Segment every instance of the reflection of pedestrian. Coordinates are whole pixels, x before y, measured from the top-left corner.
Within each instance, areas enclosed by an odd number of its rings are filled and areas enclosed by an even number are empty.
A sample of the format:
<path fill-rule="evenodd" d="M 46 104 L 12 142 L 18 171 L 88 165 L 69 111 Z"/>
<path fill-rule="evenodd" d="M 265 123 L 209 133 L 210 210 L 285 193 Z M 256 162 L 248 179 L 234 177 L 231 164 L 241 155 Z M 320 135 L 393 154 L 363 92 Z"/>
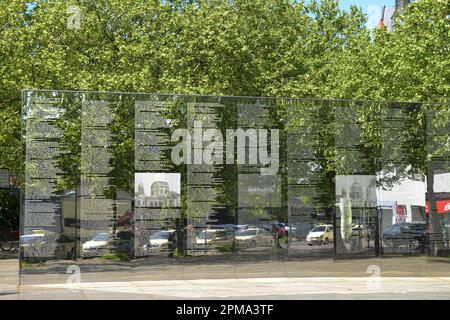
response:
<path fill-rule="evenodd" d="M 274 241 L 276 248 L 282 248 L 280 244 L 280 238 L 284 238 L 285 236 L 286 231 L 284 227 L 273 223 L 271 231 L 274 236 Z"/>
<path fill-rule="evenodd" d="M 273 236 L 274 244 L 276 248 L 280 248 L 280 245 L 278 241 L 278 235 L 277 237 L 278 231 L 278 229 L 276 225 L 274 223 L 271 228 L 271 232 Z"/>
<path fill-rule="evenodd" d="M 187 236 L 187 248 L 188 250 L 192 250 L 193 248 L 193 241 L 195 238 L 195 229 L 193 225 L 192 224 L 188 224 L 186 228 L 187 233 L 186 238 Z"/>

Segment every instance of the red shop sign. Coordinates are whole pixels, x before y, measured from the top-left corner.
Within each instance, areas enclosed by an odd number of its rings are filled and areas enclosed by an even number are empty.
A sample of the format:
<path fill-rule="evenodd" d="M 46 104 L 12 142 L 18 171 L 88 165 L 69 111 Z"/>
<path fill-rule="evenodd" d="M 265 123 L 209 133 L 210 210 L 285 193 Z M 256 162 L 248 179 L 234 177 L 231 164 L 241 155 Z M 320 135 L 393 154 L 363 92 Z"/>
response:
<path fill-rule="evenodd" d="M 439 200 L 441 201 L 436 201 L 436 206 L 438 214 L 439 213 L 450 213 L 450 200 Z M 429 213 L 429 205 L 427 200 L 426 205 L 426 213 Z"/>

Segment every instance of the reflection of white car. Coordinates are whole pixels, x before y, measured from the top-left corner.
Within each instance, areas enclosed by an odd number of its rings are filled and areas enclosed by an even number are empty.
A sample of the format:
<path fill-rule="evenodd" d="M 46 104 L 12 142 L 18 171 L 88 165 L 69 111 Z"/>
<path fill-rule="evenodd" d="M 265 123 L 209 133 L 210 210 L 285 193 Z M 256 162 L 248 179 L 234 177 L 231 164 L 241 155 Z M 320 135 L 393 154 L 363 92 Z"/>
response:
<path fill-rule="evenodd" d="M 310 230 L 306 238 L 306 241 L 308 245 L 319 244 L 319 245 L 324 244 L 328 244 L 328 243 L 333 241 L 333 226 L 331 225 L 322 225 L 314 227 L 312 230 Z"/>
<path fill-rule="evenodd" d="M 108 252 L 108 248 L 109 249 L 111 245 L 112 235 L 111 233 L 98 233 L 90 240 L 82 244 L 82 251 L 84 256 L 95 255 Z"/>
<path fill-rule="evenodd" d="M 242 247 L 250 247 L 252 248 L 264 246 L 271 246 L 273 243 L 273 236 L 267 231 L 263 229 L 259 228 L 249 228 L 241 231 L 237 231 L 235 237 L 236 237 L 237 245 Z"/>
<path fill-rule="evenodd" d="M 36 256 L 35 252 L 39 245 L 42 241 L 44 237 L 44 233 L 36 233 L 38 234 L 34 234 L 22 235 L 20 238 L 20 243 L 21 251 L 25 260 Z"/>
<path fill-rule="evenodd" d="M 150 240 L 149 244 L 144 245 L 144 252 L 149 253 L 169 252 L 174 249 L 173 248 L 169 248 L 169 244 L 173 246 L 173 242 L 175 234 L 175 230 L 161 230 L 156 233 L 150 236 Z M 168 242 L 170 241 L 171 243 Z"/>
<path fill-rule="evenodd" d="M 297 231 L 296 227 L 291 225 L 286 225 L 285 227 L 285 231 L 292 237 L 296 237 Z"/>
<path fill-rule="evenodd" d="M 212 243 L 212 242 L 215 237 L 217 230 L 212 229 L 210 230 L 202 230 L 198 235 L 196 238 L 196 245 L 199 246 L 206 246 Z"/>
<path fill-rule="evenodd" d="M 45 260 L 50 259 L 69 259 L 74 257 L 75 243 L 75 239 L 67 237 L 66 235 L 42 230 L 35 230 L 32 234 L 28 234 L 20 236 L 20 244 L 22 255 L 24 259 L 30 259 L 32 258 Z"/>
<path fill-rule="evenodd" d="M 352 227 L 352 235 L 361 237 L 366 238 L 370 237 L 369 236 L 369 230 L 367 226 L 365 225 L 359 224 L 353 224 Z"/>
<path fill-rule="evenodd" d="M 134 241 L 133 234 L 129 231 L 117 231 L 116 233 L 108 232 L 98 233 L 90 240 L 82 244 L 82 248 L 83 256 L 86 257 L 91 256 L 95 256 L 105 254 L 112 252 L 118 252 L 126 254 L 129 256 L 133 256 L 134 252 Z"/>
<path fill-rule="evenodd" d="M 235 238 L 234 235 L 234 230 L 228 229 L 207 229 L 201 231 L 196 238 L 196 248 L 208 248 L 233 247 L 234 245 Z"/>

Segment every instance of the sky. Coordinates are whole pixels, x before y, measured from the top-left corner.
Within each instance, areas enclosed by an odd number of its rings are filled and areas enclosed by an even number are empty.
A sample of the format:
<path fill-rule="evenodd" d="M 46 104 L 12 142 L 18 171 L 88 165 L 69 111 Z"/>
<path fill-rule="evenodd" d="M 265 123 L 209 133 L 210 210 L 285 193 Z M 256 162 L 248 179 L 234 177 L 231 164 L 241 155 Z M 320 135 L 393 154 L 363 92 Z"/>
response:
<path fill-rule="evenodd" d="M 378 6 L 382 7 L 383 5 L 390 6 L 394 6 L 395 4 L 395 0 L 339 0 L 340 6 L 344 9 L 349 9 L 351 5 L 355 5 L 363 8 L 364 11 L 367 12 L 367 8 L 371 6 Z"/>
<path fill-rule="evenodd" d="M 380 19 L 383 6 L 395 6 L 395 0 L 339 0 L 340 7 L 345 10 L 349 10 L 351 5 L 355 5 L 362 8 L 364 13 L 366 13 L 368 17 L 367 28 L 372 29 L 377 26 Z"/>
<path fill-rule="evenodd" d="M 383 6 L 395 6 L 395 0 L 339 0 L 340 5 L 342 9 L 348 10 L 352 4 L 361 7 L 362 7 L 364 13 L 366 13 L 368 17 L 367 26 L 369 29 L 373 29 L 378 25 L 381 15 Z"/>

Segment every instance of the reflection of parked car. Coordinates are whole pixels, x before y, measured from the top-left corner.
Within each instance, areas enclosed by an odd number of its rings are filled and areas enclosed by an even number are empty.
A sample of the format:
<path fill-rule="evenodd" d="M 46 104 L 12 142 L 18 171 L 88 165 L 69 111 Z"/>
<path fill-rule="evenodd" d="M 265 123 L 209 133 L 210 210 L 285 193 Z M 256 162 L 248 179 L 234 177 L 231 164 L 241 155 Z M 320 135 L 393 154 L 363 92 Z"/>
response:
<path fill-rule="evenodd" d="M 96 234 L 92 239 L 86 242 L 82 246 L 83 256 L 87 257 L 90 256 L 97 256 L 116 251 L 117 252 L 124 253 L 131 257 L 134 253 L 134 238 L 132 233 L 128 231 L 120 231 L 115 234 L 110 232 L 100 233 Z"/>
<path fill-rule="evenodd" d="M 306 241 L 308 245 L 319 244 L 319 245 L 324 244 L 328 244 L 328 243 L 333 241 L 333 226 L 331 225 L 321 225 L 313 228 L 308 234 L 306 238 Z"/>
<path fill-rule="evenodd" d="M 235 238 L 234 230 L 228 229 L 207 229 L 201 231 L 198 235 L 196 239 L 196 244 L 197 248 L 202 249 L 217 249 L 224 248 L 230 249 L 234 248 Z"/>
<path fill-rule="evenodd" d="M 358 236 L 364 238 L 368 238 L 369 236 L 369 230 L 367 226 L 362 224 L 354 224 L 352 227 L 352 235 L 354 236 Z"/>
<path fill-rule="evenodd" d="M 149 244 L 144 245 L 144 252 L 147 254 L 166 254 L 170 255 L 171 252 L 173 252 L 175 244 L 174 242 L 175 236 L 175 230 L 171 229 L 169 230 L 161 230 L 150 236 Z"/>
<path fill-rule="evenodd" d="M 259 228 L 248 228 L 250 229 L 241 230 L 236 232 L 236 239 L 238 247 L 250 247 L 252 248 L 264 246 L 273 246 L 273 236 L 267 231 L 263 229 Z"/>
<path fill-rule="evenodd" d="M 219 225 L 209 225 L 209 228 L 212 229 L 224 229 L 237 230 L 239 229 L 237 225 L 231 224 L 221 224 Z"/>
<path fill-rule="evenodd" d="M 393 225 L 387 230 L 383 232 L 383 241 L 390 247 L 394 249 L 402 245 L 416 245 L 423 250 L 425 249 L 427 241 L 427 228 L 425 223 L 409 223 L 406 222 L 402 223 L 398 223 Z"/>
<path fill-rule="evenodd" d="M 44 231 L 40 232 L 35 232 L 31 234 L 20 236 L 20 244 L 22 257 L 26 260 L 32 259 L 36 260 L 57 259 L 71 259 L 75 258 L 75 239 L 62 234 L 58 234 L 53 232 L 47 232 Z"/>
<path fill-rule="evenodd" d="M 83 256 L 96 256 L 101 255 L 107 253 L 112 249 L 113 241 L 113 234 L 108 232 L 103 233 L 98 233 L 90 240 L 82 244 L 82 248 Z"/>
<path fill-rule="evenodd" d="M 20 246 L 21 256 L 22 256 L 24 260 L 38 259 L 39 255 L 39 247 L 42 242 L 43 236 L 44 238 L 44 233 L 37 233 L 33 234 L 29 234 L 20 236 Z"/>
<path fill-rule="evenodd" d="M 300 241 L 301 240 L 305 239 L 309 232 L 314 226 L 314 224 L 310 222 L 303 222 L 301 223 L 295 223 L 291 224 L 289 230 L 292 236 L 293 237 Z"/>
<path fill-rule="evenodd" d="M 296 226 L 295 226 L 292 224 L 286 224 L 285 227 L 285 231 L 289 234 L 291 234 L 291 236 L 295 237 L 296 233 Z"/>
<path fill-rule="evenodd" d="M 75 259 L 75 239 L 62 234 L 57 240 L 57 248 L 55 254 L 58 258 L 65 259 Z M 79 254 L 80 247 L 80 243 L 81 242 L 77 241 L 77 251 Z"/>

